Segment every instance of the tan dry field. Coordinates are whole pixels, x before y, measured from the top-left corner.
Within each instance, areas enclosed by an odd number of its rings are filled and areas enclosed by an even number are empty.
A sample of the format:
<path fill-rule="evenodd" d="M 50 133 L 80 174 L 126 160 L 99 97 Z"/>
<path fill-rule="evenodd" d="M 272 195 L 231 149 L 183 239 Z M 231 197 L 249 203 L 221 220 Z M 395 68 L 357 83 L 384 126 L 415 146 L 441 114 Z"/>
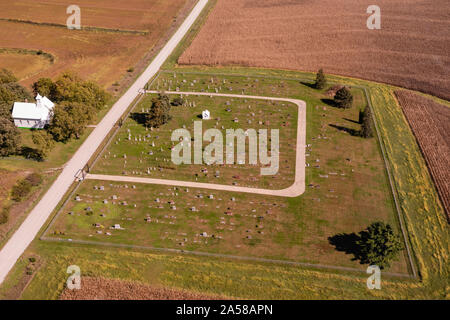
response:
<path fill-rule="evenodd" d="M 405 115 L 409 123 L 421 149 L 438 191 L 449 221 L 450 221 L 450 108 L 427 98 L 409 91 L 395 91 L 395 93 Z"/>
<path fill-rule="evenodd" d="M 81 8 L 81 25 L 86 25 L 106 28 L 131 30 L 135 29 L 149 31 L 145 35 L 115 32 L 69 30 L 63 27 L 6 21 L 0 19 L 0 48 L 18 48 L 32 50 L 41 50 L 54 56 L 56 61 L 44 71 L 36 74 L 26 79 L 23 84 L 28 85 L 42 77 L 54 77 L 66 70 L 73 70 L 85 78 L 99 82 L 103 86 L 108 87 L 118 81 L 130 78 L 146 65 L 152 55 L 179 23 L 174 21 L 174 16 L 179 16 L 182 22 L 182 16 L 188 13 L 195 0 L 174 0 L 169 2 L 160 0 L 151 1 L 139 0 L 130 1 L 96 1 L 94 6 L 91 1 L 82 1 L 77 3 Z M 68 16 L 65 11 L 71 1 L 28 1 L 0 2 L 0 18 L 7 19 L 16 19 L 44 23 L 53 23 L 64 24 Z M 134 73 L 126 71 L 131 67 L 136 67 Z M 20 74 L 25 70 L 15 70 Z M 5 66 L 10 65 L 4 61 Z"/>
<path fill-rule="evenodd" d="M 48 59 L 42 56 L 28 54 L 6 53 L 0 53 L 0 66 L 7 69 L 12 71 L 19 80 L 23 80 L 27 78 L 37 74 L 50 67 L 51 63 Z"/>
<path fill-rule="evenodd" d="M 13 19 L 43 23 L 66 24 L 67 17 L 66 10 L 69 5 L 76 4 L 81 8 L 81 20 L 82 26 L 89 26 L 116 29 L 134 30 L 143 31 L 153 31 L 158 29 L 170 22 L 176 17 L 176 11 L 183 2 L 178 0 L 129 0 L 125 1 L 121 0 L 79 0 L 75 1 L 67 0 L 42 0 L 38 1 L 30 0 L 17 0 L 13 1 L 0 1 L 0 19 Z"/>
<path fill-rule="evenodd" d="M 217 296 L 209 295 L 183 290 L 164 287 L 153 287 L 142 283 L 129 281 L 110 279 L 87 277 L 82 277 L 82 285 L 80 290 L 73 290 L 65 289 L 60 296 L 60 300 L 211 300 L 224 299 L 224 296 Z"/>
<path fill-rule="evenodd" d="M 350 76 L 392 84 L 432 94 L 450 100 L 450 80 L 448 76 L 450 72 L 450 13 L 447 0 L 424 1 L 420 0 L 380 0 L 375 3 L 381 7 L 381 30 L 369 30 L 366 26 L 366 21 L 369 15 L 365 11 L 371 2 L 356 0 L 337 1 L 329 0 L 316 1 L 312 0 L 219 0 L 200 32 L 191 45 L 179 59 L 179 64 L 210 65 L 236 65 L 308 71 L 315 72 L 322 67 L 326 73 Z"/>

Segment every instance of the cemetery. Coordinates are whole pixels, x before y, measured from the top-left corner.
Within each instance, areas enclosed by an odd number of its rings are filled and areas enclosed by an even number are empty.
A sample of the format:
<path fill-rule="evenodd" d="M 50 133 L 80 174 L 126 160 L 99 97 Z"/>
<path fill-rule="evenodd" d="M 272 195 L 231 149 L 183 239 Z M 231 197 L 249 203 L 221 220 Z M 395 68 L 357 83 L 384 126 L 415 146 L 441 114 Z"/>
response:
<path fill-rule="evenodd" d="M 382 158 L 375 139 L 364 139 L 354 133 L 359 129 L 358 118 L 366 103 L 362 90 L 353 87 L 354 105 L 349 109 L 339 109 L 327 103 L 327 94 L 308 87 L 297 81 L 229 76 L 163 73 L 152 84 L 151 89 L 185 91 L 212 92 L 243 91 L 247 94 L 297 98 L 307 102 L 306 191 L 300 197 L 289 198 L 193 188 L 85 179 L 60 212 L 46 233 L 47 237 L 135 246 L 242 256 L 350 267 L 358 267 L 358 263 L 330 244 L 328 238 L 343 232 L 360 230 L 373 221 L 382 220 L 395 225 L 395 212 Z M 132 114 L 146 112 L 153 95 L 148 94 L 134 110 L 95 164 L 91 173 L 121 176 L 125 175 L 163 179 L 194 181 L 276 189 L 289 186 L 293 180 L 295 161 L 296 108 L 277 102 L 190 95 L 183 98 L 183 105 L 172 106 L 170 122 L 157 128 L 146 128 Z M 170 159 L 172 144 L 170 137 L 171 131 L 178 128 L 192 129 L 193 121 L 203 121 L 204 128 L 266 128 L 280 128 L 280 169 L 277 175 L 270 177 L 260 176 L 258 167 L 247 165 L 174 165 Z M 402 257 L 391 266 L 390 271 L 403 273 L 407 271 L 406 260 Z M 210 120 L 202 120 L 204 110 L 209 110 Z"/>
<path fill-rule="evenodd" d="M 151 101 L 156 95 L 148 94 L 135 108 L 118 133 L 113 139 L 106 151 L 102 154 L 91 173 L 102 174 L 120 175 L 224 184 L 269 189 L 282 189 L 291 186 L 294 182 L 298 109 L 296 105 L 285 102 L 202 96 L 192 96 L 184 97 L 184 106 L 173 106 L 170 113 L 172 118 L 168 123 L 158 128 L 146 127 L 139 122 L 140 114 L 145 114 L 151 106 Z M 260 175 L 262 164 L 252 164 L 249 160 L 249 147 L 250 139 L 247 139 L 244 156 L 245 160 L 238 161 L 239 153 L 236 157 L 234 164 L 213 164 L 209 165 L 204 161 L 200 164 L 175 164 L 172 160 L 172 149 L 181 142 L 172 140 L 172 133 L 178 129 L 185 129 L 194 133 L 194 122 L 200 122 L 204 133 L 209 129 L 217 129 L 225 135 L 227 129 L 257 130 L 264 129 L 268 130 L 268 150 L 271 150 L 270 138 L 271 130 L 279 129 L 279 170 L 275 175 L 265 176 Z M 180 141 L 187 144 L 191 151 L 194 160 L 194 141 Z M 239 151 L 235 140 L 235 154 Z M 209 144 L 205 142 L 202 150 Z M 203 119 L 207 113 L 209 119 Z"/>

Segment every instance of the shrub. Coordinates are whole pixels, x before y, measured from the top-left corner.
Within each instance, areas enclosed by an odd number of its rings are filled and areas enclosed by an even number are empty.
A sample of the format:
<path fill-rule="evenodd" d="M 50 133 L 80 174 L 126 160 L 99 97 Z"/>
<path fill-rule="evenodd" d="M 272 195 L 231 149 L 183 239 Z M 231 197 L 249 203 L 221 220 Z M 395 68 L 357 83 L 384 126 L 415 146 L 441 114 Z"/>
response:
<path fill-rule="evenodd" d="M 29 261 L 32 263 L 36 262 L 36 258 L 32 257 L 31 258 L 30 256 Z"/>
<path fill-rule="evenodd" d="M 174 99 L 173 99 L 171 103 L 172 106 L 180 106 L 184 105 L 185 102 L 183 98 L 179 97 L 178 97 Z"/>
<path fill-rule="evenodd" d="M 35 151 L 37 159 L 37 160 L 42 161 L 47 158 L 48 155 L 54 146 L 54 142 L 52 136 L 52 135 L 47 132 L 42 130 L 37 130 L 39 131 L 34 131 L 32 134 L 32 140 L 36 147 Z"/>
<path fill-rule="evenodd" d="M 353 101 L 353 96 L 348 88 L 344 87 L 339 90 L 336 93 L 334 97 L 334 102 L 337 107 L 348 109 L 346 108 L 351 108 Z"/>
<path fill-rule="evenodd" d="M 7 223 L 9 219 L 10 206 L 6 206 L 8 207 L 4 207 L 0 213 L 0 225 Z"/>
<path fill-rule="evenodd" d="M 131 67 L 127 69 L 127 72 L 131 73 L 134 72 L 134 68 L 132 67 Z"/>
<path fill-rule="evenodd" d="M 25 178 L 33 187 L 38 186 L 42 183 L 43 180 L 42 175 L 41 175 L 37 173 L 32 173 Z"/>
<path fill-rule="evenodd" d="M 11 194 L 11 196 L 14 201 L 19 202 L 30 193 L 32 187 L 31 183 L 26 180 L 20 180 L 17 184 L 13 186 Z"/>
<path fill-rule="evenodd" d="M 365 138 L 369 138 L 374 136 L 374 131 L 373 126 L 374 126 L 370 108 L 367 105 L 361 115 L 361 136 Z"/>
<path fill-rule="evenodd" d="M 4 68 L 0 69 L 0 83 L 2 84 L 9 83 L 13 83 L 18 81 L 18 80 L 11 71 Z"/>

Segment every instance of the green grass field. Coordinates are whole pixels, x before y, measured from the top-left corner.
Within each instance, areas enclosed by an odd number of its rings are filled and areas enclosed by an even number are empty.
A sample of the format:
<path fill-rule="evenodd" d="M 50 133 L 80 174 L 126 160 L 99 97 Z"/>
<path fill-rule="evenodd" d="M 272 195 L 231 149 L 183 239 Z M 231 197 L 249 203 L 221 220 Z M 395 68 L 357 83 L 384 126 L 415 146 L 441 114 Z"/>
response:
<path fill-rule="evenodd" d="M 147 95 L 134 109 L 104 154 L 102 154 L 92 171 L 94 173 L 151 177 L 223 184 L 230 184 L 271 189 L 279 189 L 288 187 L 294 183 L 295 149 L 298 110 L 294 104 L 275 102 L 271 103 L 259 100 L 198 97 L 188 97 L 187 103 L 195 106 L 184 106 L 172 107 L 171 114 L 172 118 L 166 125 L 150 131 L 133 118 L 147 112 L 151 105 L 151 100 L 155 95 Z M 261 165 L 250 165 L 246 156 L 246 164 L 224 165 L 219 164 L 208 166 L 191 164 L 175 165 L 171 160 L 171 149 L 179 141 L 171 142 L 172 131 L 185 127 L 194 137 L 194 121 L 202 121 L 203 132 L 211 128 L 219 129 L 225 138 L 226 129 L 268 129 L 269 138 L 272 129 L 279 129 L 280 135 L 280 167 L 277 174 L 272 176 L 260 176 Z M 212 120 L 203 121 L 198 117 L 205 108 L 211 112 Z M 193 161 L 193 142 L 191 152 Z M 248 142 L 245 153 L 248 154 Z M 206 141 L 203 146 L 207 145 Z"/>

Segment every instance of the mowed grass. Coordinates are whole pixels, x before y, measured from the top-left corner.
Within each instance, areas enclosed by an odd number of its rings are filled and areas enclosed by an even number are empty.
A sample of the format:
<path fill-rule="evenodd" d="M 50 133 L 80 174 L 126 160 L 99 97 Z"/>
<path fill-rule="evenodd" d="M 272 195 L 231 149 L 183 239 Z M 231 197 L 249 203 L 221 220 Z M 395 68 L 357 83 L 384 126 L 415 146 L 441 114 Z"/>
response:
<path fill-rule="evenodd" d="M 366 104 L 362 89 L 352 88 L 356 100 L 352 109 L 344 110 L 330 106 L 325 92 L 313 89 L 298 81 L 284 81 L 243 77 L 225 77 L 213 76 L 213 82 L 233 85 L 231 92 L 251 88 L 253 94 L 271 94 L 280 96 L 285 89 L 288 97 L 303 99 L 307 102 L 307 146 L 306 192 L 298 198 L 269 198 L 256 195 L 227 193 L 191 189 L 188 195 L 183 189 L 175 190 L 160 186 L 138 185 L 135 190 L 130 183 L 126 189 L 125 184 L 85 181 L 79 191 L 82 202 L 70 201 L 68 206 L 64 208 L 49 234 L 57 232 L 57 237 L 159 247 L 179 248 L 216 253 L 236 254 L 324 264 L 362 268 L 357 261 L 352 261 L 353 256 L 337 250 L 327 239 L 339 233 L 359 232 L 373 222 L 381 220 L 397 227 L 397 222 L 383 162 L 376 139 L 363 139 L 355 134 L 361 126 L 357 123 L 359 112 Z M 94 167 L 94 173 L 133 175 L 133 171 L 143 173 L 137 175 L 183 180 L 184 176 L 190 176 L 191 181 L 201 168 L 185 170 L 166 161 L 165 166 L 173 166 L 173 170 L 165 169 L 148 174 L 144 169 L 153 166 L 153 156 L 147 156 L 152 141 L 160 148 L 164 129 L 166 140 L 171 136 L 165 126 L 152 132 L 129 118 L 119 133 Z M 188 128 L 207 102 L 210 109 L 216 106 L 222 120 L 226 115 L 226 99 L 212 99 L 216 104 L 211 106 L 211 98 L 188 97 L 190 102 L 196 102 L 196 107 L 173 107 L 173 122 L 166 125 L 178 129 L 185 123 Z M 207 83 L 211 83 L 211 76 L 180 74 L 175 78 L 182 83 L 185 78 L 188 86 L 199 91 L 207 89 Z M 388 271 L 407 273 L 405 258 L 401 256 Z M 215 169 L 208 168 L 208 176 L 197 175 L 200 182 L 216 182 L 214 175 Z M 250 177 L 237 165 L 229 168 L 231 174 L 240 175 L 240 180 Z M 266 215 L 267 207 L 261 203 L 276 203 L 274 216 Z M 224 238 L 217 240 L 205 239 L 197 235 L 204 232 Z M 140 112 L 148 106 L 148 97 L 135 111 Z M 125 230 L 108 230 L 114 223 L 119 223 Z M 86 216 L 86 207 L 91 207 L 95 215 Z M 170 155 L 170 139 L 163 148 Z M 110 203 L 114 194 L 119 197 L 114 206 Z M 151 135 L 150 140 L 138 142 L 147 134 Z M 94 190 L 95 186 L 104 186 L 106 191 Z M 189 211 L 193 206 L 200 210 L 199 214 Z M 160 77 L 159 82 L 160 89 L 169 89 L 160 85 L 165 82 Z M 176 210 L 171 210 L 170 200 L 175 202 Z M 95 223 L 99 223 L 106 229 L 93 227 Z M 153 220 L 149 223 L 144 222 L 147 215 Z M 172 73 L 162 75 L 174 79 Z M 126 142 L 130 132 L 132 138 L 130 142 Z M 233 217 L 226 215 L 227 211 L 233 212 Z M 213 200 L 207 198 L 211 194 L 215 196 Z M 224 168 L 220 168 L 220 174 L 224 174 Z M 109 200 L 107 204 L 101 203 L 105 199 Z M 119 204 L 126 200 L 127 206 Z M 157 218 L 162 223 L 153 223 Z M 103 234 L 97 234 L 97 230 L 102 230 Z M 266 221 L 258 220 L 259 215 Z M 204 198 L 196 198 L 201 193 Z M 280 113 L 280 122 L 284 115 Z M 72 211 L 76 214 L 68 215 Z"/>
<path fill-rule="evenodd" d="M 141 115 L 149 110 L 154 95 L 147 95 L 133 110 L 132 117 L 127 119 L 107 150 L 101 157 L 93 169 L 93 173 L 150 177 L 234 185 L 272 189 L 280 189 L 290 187 L 294 182 L 298 109 L 296 105 L 282 102 L 272 102 L 261 100 L 214 97 L 200 97 L 190 96 L 186 97 L 188 106 L 172 107 L 171 113 L 172 119 L 165 125 L 153 130 L 146 129 L 141 123 L 132 119 L 134 115 Z M 171 140 L 172 132 L 177 129 L 186 128 L 194 139 L 194 121 L 202 122 L 203 133 L 208 129 L 218 129 L 223 135 L 223 161 L 226 161 L 225 151 L 229 144 L 226 140 L 226 129 L 253 129 L 257 132 L 261 129 L 268 129 L 268 151 L 272 150 L 270 139 L 273 130 L 279 130 L 279 168 L 275 175 L 261 175 L 261 170 L 264 166 L 259 159 L 257 165 L 249 164 L 249 142 L 246 138 L 245 163 L 237 163 L 237 143 L 236 138 L 234 144 L 235 164 L 219 164 L 207 165 L 189 164 L 175 165 L 172 161 L 172 147 L 181 142 Z M 211 111 L 211 120 L 202 121 L 199 117 L 204 109 Z M 183 142 L 191 145 L 191 159 L 194 163 L 194 141 Z M 207 145 L 211 142 L 203 142 L 203 150 Z"/>
<path fill-rule="evenodd" d="M 146 251 L 81 245 L 72 245 L 47 242 L 36 242 L 28 250 L 30 255 L 40 255 L 43 265 L 36 273 L 33 279 L 22 295 L 21 299 L 57 299 L 65 287 L 68 276 L 66 272 L 68 266 L 75 265 L 80 267 L 82 276 L 99 277 L 138 281 L 154 286 L 181 288 L 202 293 L 218 294 L 233 298 L 260 299 L 398 299 L 436 297 L 419 283 L 405 279 L 397 280 L 382 275 L 382 290 L 368 290 L 366 284 L 367 275 L 358 273 L 338 272 L 331 273 L 294 266 L 256 263 L 218 258 L 173 254 L 164 254 Z M 21 272 L 27 263 L 18 262 L 15 273 L 11 273 L 0 289 L 1 298 L 17 280 L 17 272 Z"/>

